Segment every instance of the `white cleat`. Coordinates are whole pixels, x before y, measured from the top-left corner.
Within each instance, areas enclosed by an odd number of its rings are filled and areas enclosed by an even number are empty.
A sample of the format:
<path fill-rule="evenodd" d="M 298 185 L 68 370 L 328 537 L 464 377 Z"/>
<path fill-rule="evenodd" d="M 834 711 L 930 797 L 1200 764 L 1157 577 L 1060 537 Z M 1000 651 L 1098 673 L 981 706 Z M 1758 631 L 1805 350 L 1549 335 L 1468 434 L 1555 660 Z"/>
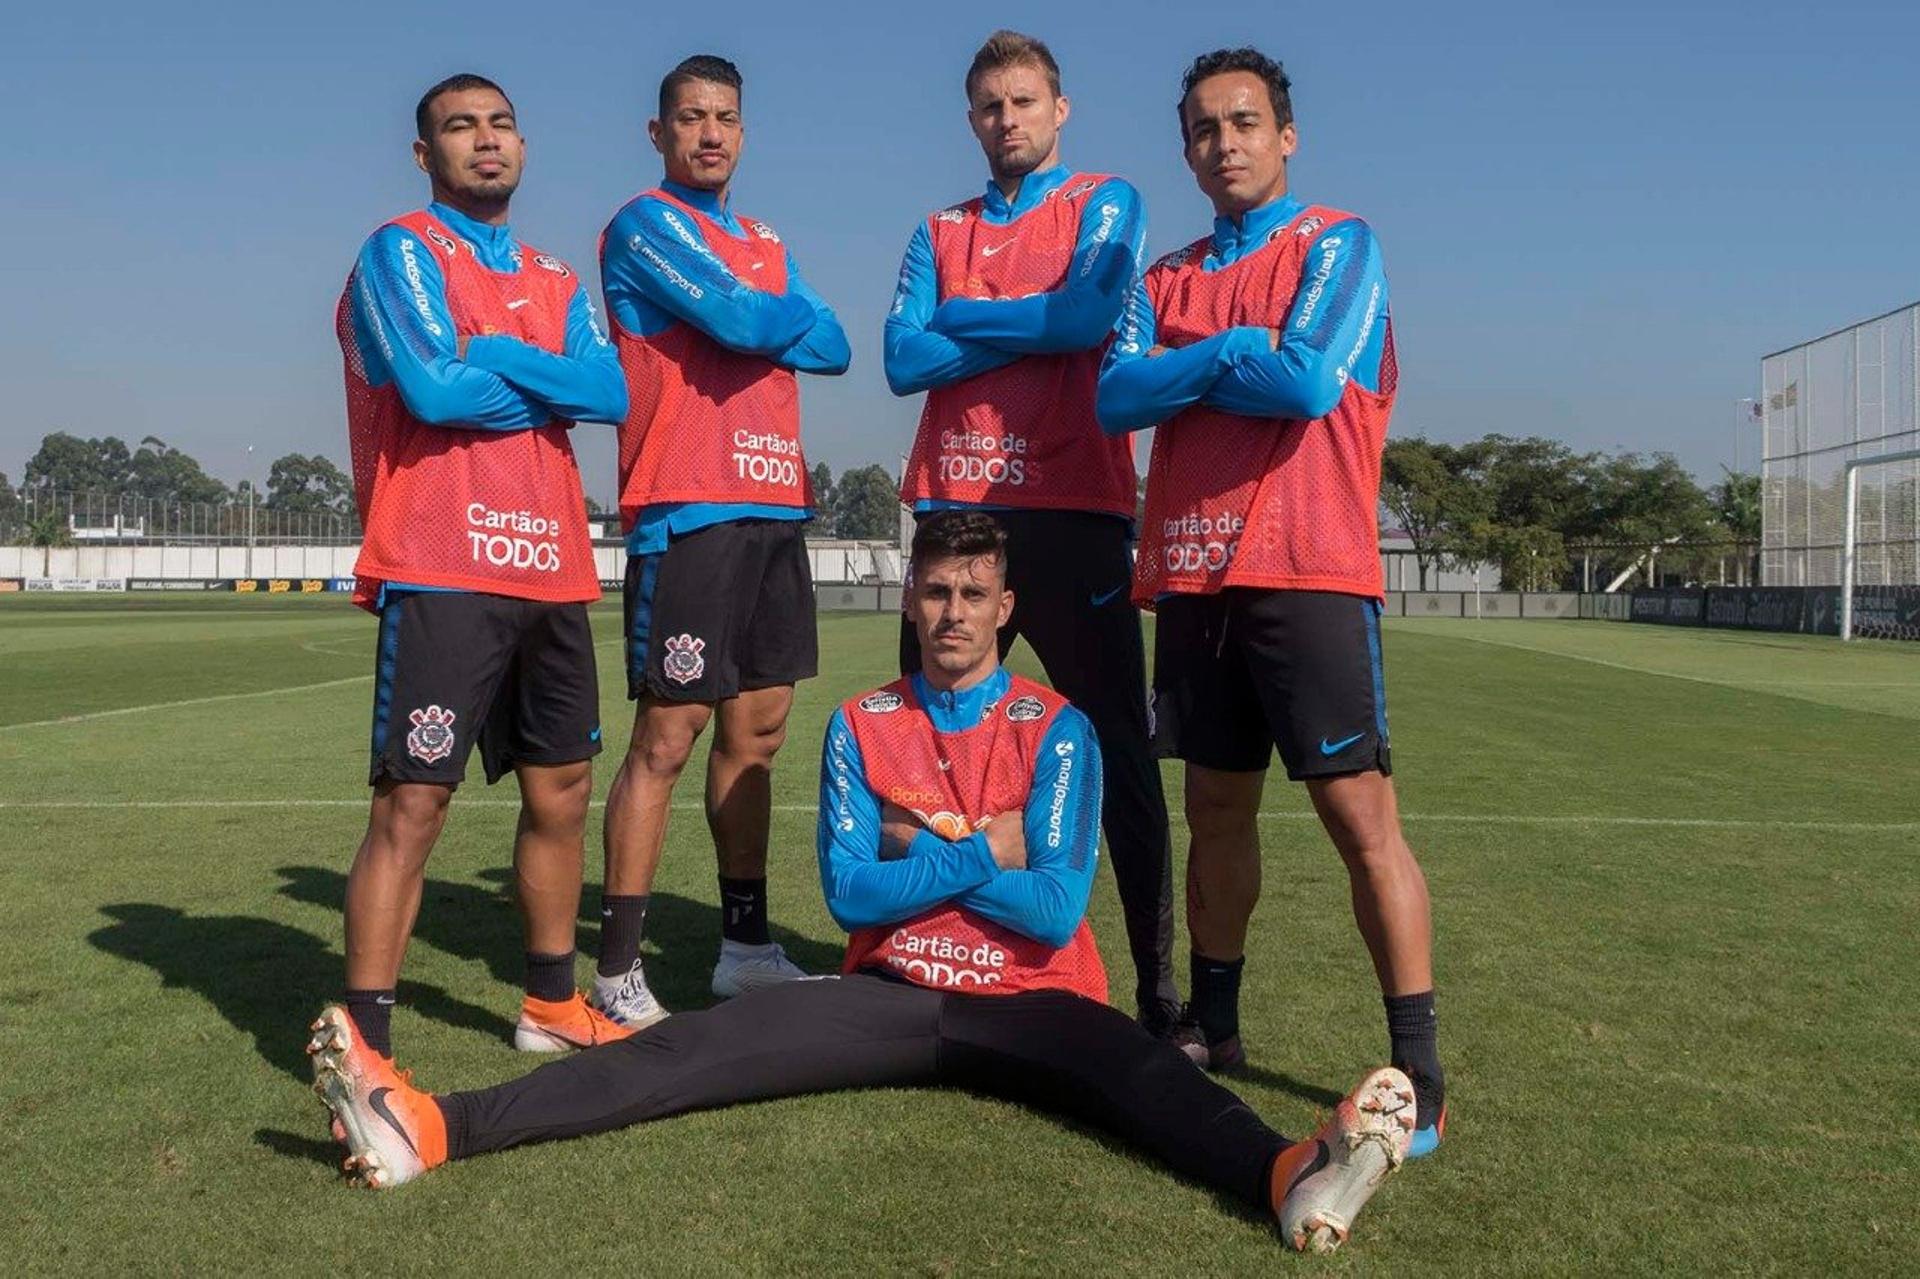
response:
<path fill-rule="evenodd" d="M 618 977 L 605 977 L 596 973 L 588 1002 L 616 1023 L 638 1030 L 648 1027 L 668 1017 L 670 1012 L 662 1006 L 647 984 L 642 960 L 636 957 L 626 974 Z"/>
<path fill-rule="evenodd" d="M 720 955 L 712 975 L 711 990 L 719 998 L 731 998 L 750 991 L 787 982 L 815 979 L 789 960 L 778 943 L 755 946 L 723 940 Z"/>
<path fill-rule="evenodd" d="M 1412 1083 L 1402 1071 L 1386 1066 L 1372 1072 L 1338 1105 L 1332 1118 L 1303 1148 L 1325 1147 L 1329 1158 L 1324 1166 L 1299 1178 L 1287 1189 L 1278 1211 L 1282 1234 L 1296 1251 L 1334 1252 L 1347 1239 L 1355 1218 L 1384 1179 L 1405 1160 L 1415 1124 L 1416 1106 Z"/>

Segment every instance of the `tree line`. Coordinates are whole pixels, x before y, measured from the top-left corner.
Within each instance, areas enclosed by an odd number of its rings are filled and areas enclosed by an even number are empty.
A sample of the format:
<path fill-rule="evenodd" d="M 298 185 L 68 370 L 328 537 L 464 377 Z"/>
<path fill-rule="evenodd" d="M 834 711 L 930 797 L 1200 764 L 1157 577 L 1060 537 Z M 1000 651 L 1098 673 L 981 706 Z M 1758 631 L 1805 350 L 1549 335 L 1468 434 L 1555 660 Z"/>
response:
<path fill-rule="evenodd" d="M 34 498 L 80 494 L 105 509 L 129 502 L 159 509 L 244 507 L 252 500 L 264 511 L 285 516 L 335 517 L 357 535 L 358 527 L 351 477 L 325 455 L 289 453 L 271 462 L 265 488 L 255 492 L 249 480 L 230 486 L 208 472 L 196 458 L 152 435 L 132 447 L 118 437 L 84 438 L 62 431 L 47 434 L 25 467 L 18 490 L 0 472 L 0 530 L 17 536 L 23 529 L 38 542 L 57 545 L 65 528 L 65 514 L 53 519 Z M 897 485 L 884 466 L 853 467 L 836 478 L 824 462 L 812 467 L 817 527 L 838 538 L 892 540 L 898 532 Z M 587 512 L 597 517 L 609 514 L 590 497 Z M 231 519 L 217 526 L 222 534 L 234 531 Z"/>
<path fill-rule="evenodd" d="M 1734 543 L 1756 543 L 1760 536 L 1759 477 L 1729 472 L 1714 486 L 1702 488 L 1670 454 L 1578 453 L 1556 440 L 1493 434 L 1455 445 L 1412 436 L 1390 439 L 1383 458 L 1382 523 L 1410 539 L 1422 590 L 1435 568 L 1496 565 L 1503 589 L 1537 590 L 1580 586 L 1579 556 L 1596 562 L 1609 575 L 1656 554 L 1671 572 L 1701 572 Z M 358 532 L 350 477 L 325 456 L 290 453 L 272 462 L 264 489 L 255 494 L 246 480 L 229 487 L 186 453 L 151 435 L 132 448 L 116 436 L 89 439 L 54 431 L 29 460 L 18 492 L 0 475 L 0 530 L 19 527 L 23 494 L 85 494 L 98 501 L 231 508 L 255 501 L 267 512 L 337 518 Z M 883 465 L 866 465 L 835 474 L 824 461 L 811 468 L 816 526 L 823 536 L 888 541 L 897 535 L 899 515 L 896 480 Z M 589 497 L 589 514 L 608 514 Z"/>
<path fill-rule="evenodd" d="M 1388 526 L 1402 529 L 1412 545 L 1422 590 L 1433 568 L 1496 565 L 1503 590 L 1571 589 L 1583 586 L 1578 556 L 1610 578 L 1629 567 L 1650 569 L 1656 557 L 1671 572 L 1703 578 L 1730 555 L 1750 559 L 1761 533 L 1759 476 L 1726 472 L 1718 484 L 1703 489 L 1671 454 L 1578 453 L 1554 439 L 1489 434 L 1477 440 L 1451 445 L 1413 436 L 1390 439 L 1384 454 L 1381 495 Z"/>

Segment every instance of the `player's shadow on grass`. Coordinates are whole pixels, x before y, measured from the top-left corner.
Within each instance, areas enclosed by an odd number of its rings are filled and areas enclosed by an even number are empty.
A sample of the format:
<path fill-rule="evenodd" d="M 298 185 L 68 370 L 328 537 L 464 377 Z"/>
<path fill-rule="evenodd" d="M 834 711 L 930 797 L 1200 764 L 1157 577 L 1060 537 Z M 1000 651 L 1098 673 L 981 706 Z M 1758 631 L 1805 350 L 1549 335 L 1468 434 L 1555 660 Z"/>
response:
<path fill-rule="evenodd" d="M 303 1082 L 311 1077 L 304 1049 L 308 1021 L 328 999 L 339 997 L 343 978 L 341 954 L 321 938 L 282 923 L 254 917 L 222 915 L 194 916 L 172 906 L 150 903 L 120 903 L 100 908 L 114 922 L 89 934 L 88 941 L 105 952 L 145 965 L 160 975 L 164 986 L 192 989 L 207 999 L 229 1024 L 253 1036 L 256 1050 L 265 1061 Z M 402 981 L 398 998 L 429 1016 L 456 1025 L 492 1032 L 498 1029 L 498 1014 L 450 996 L 438 986 Z"/>
<path fill-rule="evenodd" d="M 427 879 L 413 938 L 457 957 L 485 963 L 492 978 L 518 991 L 524 976 L 524 930 L 512 895 L 510 870 L 490 869 L 480 872 L 481 883 Z M 651 897 L 646 923 L 645 953 L 649 986 L 669 1009 L 685 1011 L 714 1003 L 709 984 L 719 945 L 720 925 L 718 906 L 677 895 L 657 892 Z M 335 911 L 343 909 L 346 876 L 336 869 L 313 866 L 284 866 L 276 869 L 283 881 L 280 891 L 291 899 Z M 838 972 L 842 949 L 776 926 L 769 933 L 797 964 L 813 974 Z M 598 954 L 598 890 L 591 884 L 583 895 L 578 943 L 584 955 Z M 494 1030 L 509 1025 L 516 1001 L 503 998 Z"/>

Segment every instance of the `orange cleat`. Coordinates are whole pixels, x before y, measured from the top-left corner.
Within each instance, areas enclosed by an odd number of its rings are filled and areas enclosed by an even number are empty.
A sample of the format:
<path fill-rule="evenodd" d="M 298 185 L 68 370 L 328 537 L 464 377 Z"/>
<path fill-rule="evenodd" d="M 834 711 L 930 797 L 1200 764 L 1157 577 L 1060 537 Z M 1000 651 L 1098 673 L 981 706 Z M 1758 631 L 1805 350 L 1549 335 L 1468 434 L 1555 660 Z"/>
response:
<path fill-rule="evenodd" d="M 1354 1219 L 1381 1182 L 1406 1159 L 1415 1122 L 1416 1102 L 1412 1084 L 1404 1073 L 1389 1066 L 1372 1071 L 1336 1108 L 1334 1115 L 1313 1137 L 1281 1152 L 1270 1177 L 1270 1195 L 1284 1236 L 1295 1251 L 1333 1252 L 1348 1239 Z M 1316 1168 L 1322 1149 L 1326 1160 Z"/>
<path fill-rule="evenodd" d="M 514 1034 L 514 1046 L 520 1051 L 548 1053 L 587 1048 L 627 1038 L 637 1032 L 639 1027 L 624 1026 L 591 1005 L 576 991 L 568 1000 L 554 1002 L 526 996 Z"/>
<path fill-rule="evenodd" d="M 311 1026 L 313 1034 L 307 1046 L 315 1076 L 314 1088 L 331 1110 L 334 1133 L 351 1151 L 343 1166 L 353 1184 L 385 1190 L 413 1179 L 447 1160 L 445 1121 L 431 1094 L 412 1087 L 408 1072 L 396 1071 L 390 1061 L 365 1044 L 345 1007 L 329 1004 Z"/>

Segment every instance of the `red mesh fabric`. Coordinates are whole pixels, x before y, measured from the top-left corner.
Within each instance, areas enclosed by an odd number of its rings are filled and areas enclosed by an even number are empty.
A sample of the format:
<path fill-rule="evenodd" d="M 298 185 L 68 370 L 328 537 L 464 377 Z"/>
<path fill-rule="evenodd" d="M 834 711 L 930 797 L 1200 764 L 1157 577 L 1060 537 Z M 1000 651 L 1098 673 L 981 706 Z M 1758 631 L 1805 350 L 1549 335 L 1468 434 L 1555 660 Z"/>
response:
<path fill-rule="evenodd" d="M 1027 508 L 1092 510 L 1133 515 L 1136 481 L 1130 438 L 1107 438 L 1099 428 L 1093 409 L 1101 349 L 1056 355 L 1033 355 L 928 393 L 901 490 L 903 501 L 948 500 Z M 1084 205 L 1107 175 L 1078 174 L 1011 224 L 995 225 L 982 220 L 983 201 L 977 198 L 934 215 L 928 222 L 941 302 L 956 297 L 988 299 L 1015 298 L 1056 290 L 1066 280 Z"/>
<path fill-rule="evenodd" d="M 352 334 L 350 296 L 344 292 L 336 309 L 336 326 L 343 354 L 349 437 L 356 501 L 366 533 L 356 565 L 356 602 L 371 609 L 383 582 L 441 586 L 554 602 L 592 601 L 600 596 L 578 470 L 564 419 L 532 430 L 493 432 L 428 425 L 411 416 L 394 385 L 370 386 Z M 564 262 L 524 245 L 520 269 L 503 274 L 487 270 L 449 229 L 421 210 L 395 221 L 420 237 L 417 251 L 435 254 L 445 277 L 448 305 L 459 337 L 506 334 L 551 352 L 564 353 L 566 314 L 579 279 Z"/>
<path fill-rule="evenodd" d="M 1002 699 L 991 707 L 980 723 L 960 733 L 940 733 L 914 696 L 911 680 L 901 679 L 872 694 L 849 701 L 841 708 L 860 748 L 869 785 L 880 798 L 913 812 L 943 839 L 960 839 L 999 814 L 1024 810 L 1042 740 L 1065 701 L 1047 688 L 1016 676 Z M 995 995 L 1035 989 L 1067 990 L 1105 1003 L 1108 983 L 1090 927 L 1084 919 L 1066 946 L 1054 948 L 954 905 L 941 905 L 901 924 L 860 930 L 850 937 L 843 971 L 881 963 L 920 985 Z M 1009 714 L 1019 702 L 1021 719 Z"/>
<path fill-rule="evenodd" d="M 629 530 L 642 506 L 670 502 L 744 502 L 810 508 L 811 486 L 801 444 L 798 387 L 795 375 L 765 357 L 730 351 L 682 321 L 646 337 L 627 331 L 615 317 L 612 321 L 613 337 L 629 386 L 629 412 L 618 433 L 622 515 Z M 748 238 L 739 240 L 694 208 L 657 189 L 647 194 L 673 205 L 714 254 L 748 287 L 778 293 L 787 289 L 786 253 L 776 233 L 764 223 L 741 217 Z"/>
<path fill-rule="evenodd" d="M 1155 434 L 1132 598 L 1147 607 L 1159 593 L 1213 593 L 1230 586 L 1335 591 L 1370 596 L 1382 594 L 1377 511 L 1381 456 L 1397 384 L 1397 362 L 1390 324 L 1385 334 L 1381 390 L 1376 393 L 1349 381 L 1335 409 L 1315 421 L 1248 418 L 1196 404 L 1160 426 Z M 1353 216 L 1317 205 L 1303 210 L 1289 229 L 1246 258 L 1213 273 L 1200 270 L 1209 242 L 1202 240 L 1157 262 L 1144 277 L 1163 345 L 1182 346 L 1242 324 L 1270 328 L 1284 321 L 1298 287 L 1303 257 L 1319 227 Z"/>

